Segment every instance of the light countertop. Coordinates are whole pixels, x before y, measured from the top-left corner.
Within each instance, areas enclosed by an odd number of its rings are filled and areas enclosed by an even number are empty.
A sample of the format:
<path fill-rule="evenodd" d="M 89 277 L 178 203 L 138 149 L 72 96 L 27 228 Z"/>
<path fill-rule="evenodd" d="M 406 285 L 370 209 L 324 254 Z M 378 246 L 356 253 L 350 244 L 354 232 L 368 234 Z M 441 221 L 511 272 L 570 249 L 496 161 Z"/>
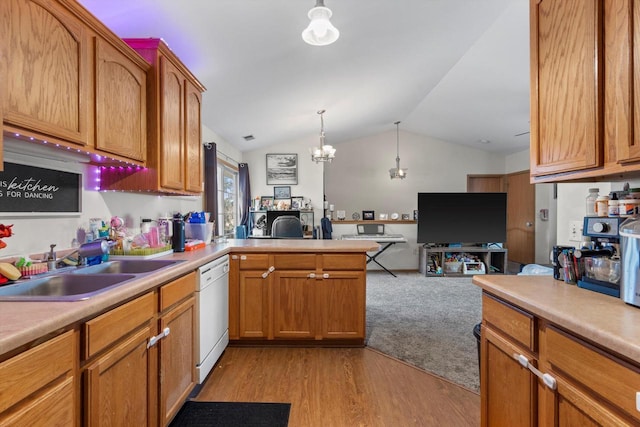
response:
<path fill-rule="evenodd" d="M 0 302 L 0 355 L 7 353 L 19 347 L 46 336 L 59 330 L 82 322 L 111 307 L 117 306 L 162 284 L 195 270 L 200 266 L 230 252 L 312 252 L 352 252 L 361 253 L 378 249 L 379 245 L 374 241 L 308 240 L 277 239 L 261 240 L 247 239 L 245 240 L 229 240 L 225 243 L 211 244 L 202 249 L 168 255 L 158 259 L 175 259 L 183 261 L 174 266 L 151 273 L 84 301 L 64 302 Z"/>
<path fill-rule="evenodd" d="M 539 317 L 549 321 L 604 348 L 636 362 L 640 363 L 640 308 L 625 304 L 621 299 L 581 288 L 556 280 L 549 276 L 478 275 L 473 277 L 473 282 L 487 292 L 511 303 Z"/>

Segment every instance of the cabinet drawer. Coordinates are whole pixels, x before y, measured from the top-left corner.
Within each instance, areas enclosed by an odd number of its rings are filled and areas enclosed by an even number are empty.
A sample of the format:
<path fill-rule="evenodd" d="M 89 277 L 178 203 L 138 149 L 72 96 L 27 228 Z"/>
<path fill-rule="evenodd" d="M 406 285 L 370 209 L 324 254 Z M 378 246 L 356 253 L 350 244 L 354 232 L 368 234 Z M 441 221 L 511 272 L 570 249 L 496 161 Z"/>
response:
<path fill-rule="evenodd" d="M 160 303 L 160 311 L 163 311 L 174 304 L 193 294 L 195 292 L 196 284 L 196 273 L 193 272 L 161 287 L 159 292 L 160 298 L 159 305 Z"/>
<path fill-rule="evenodd" d="M 498 329 L 508 336 L 512 338 L 531 351 L 536 351 L 534 328 L 535 323 L 532 315 L 506 303 L 498 300 L 486 294 L 483 294 L 482 302 L 483 308 L 483 320 L 494 328 Z"/>
<path fill-rule="evenodd" d="M 366 269 L 365 254 L 351 254 L 337 253 L 335 254 L 323 254 L 322 257 L 323 270 L 362 270 Z"/>
<path fill-rule="evenodd" d="M 0 414 L 0 425 L 4 427 L 37 426 L 37 425 L 58 426 L 71 426 L 75 425 L 74 380 L 72 376 L 64 380 L 60 383 L 47 389 L 44 393 L 37 395 L 30 399 L 27 405 L 5 417 Z M 46 421 L 42 420 L 45 418 L 42 414 L 46 414 Z"/>
<path fill-rule="evenodd" d="M 545 348 L 545 361 L 551 365 L 553 374 L 566 375 L 583 384 L 588 384 L 590 389 L 597 394 L 634 417 L 640 420 L 640 413 L 636 409 L 636 393 L 640 391 L 640 368 L 630 365 L 594 347 L 549 325 L 544 332 Z"/>
<path fill-rule="evenodd" d="M 265 270 L 269 268 L 269 256 L 266 254 L 238 254 L 237 256 L 239 260 L 239 268 L 242 270 L 258 270 L 265 269 Z"/>
<path fill-rule="evenodd" d="M 87 322 L 83 326 L 84 340 L 84 359 L 89 358 L 127 334 L 153 317 L 156 311 L 155 293 L 150 292 L 136 299 L 107 312 Z"/>
<path fill-rule="evenodd" d="M 74 370 L 74 360 L 76 359 L 73 332 L 69 331 L 1 363 L 0 370 L 0 413 L 70 371 Z"/>
<path fill-rule="evenodd" d="M 316 254 L 278 254 L 274 256 L 274 267 L 278 270 L 316 270 Z"/>

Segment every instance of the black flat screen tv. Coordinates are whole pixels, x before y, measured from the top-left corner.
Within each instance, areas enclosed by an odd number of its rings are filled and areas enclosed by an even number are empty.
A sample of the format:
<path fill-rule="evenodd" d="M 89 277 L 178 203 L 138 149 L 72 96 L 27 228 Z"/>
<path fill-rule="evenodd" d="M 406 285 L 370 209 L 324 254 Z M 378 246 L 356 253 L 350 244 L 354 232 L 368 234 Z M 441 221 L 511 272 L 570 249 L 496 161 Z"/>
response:
<path fill-rule="evenodd" d="M 418 214 L 417 225 L 418 231 L 417 242 L 425 244 L 456 244 L 471 245 L 497 243 L 504 243 L 506 239 L 506 225 L 507 197 L 506 193 L 418 193 Z"/>

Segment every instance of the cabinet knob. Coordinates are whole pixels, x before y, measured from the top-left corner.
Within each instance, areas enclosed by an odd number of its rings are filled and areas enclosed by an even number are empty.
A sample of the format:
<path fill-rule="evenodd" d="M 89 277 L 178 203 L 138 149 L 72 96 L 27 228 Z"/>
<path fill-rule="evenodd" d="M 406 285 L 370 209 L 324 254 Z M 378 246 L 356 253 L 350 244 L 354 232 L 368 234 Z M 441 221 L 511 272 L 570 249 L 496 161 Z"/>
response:
<path fill-rule="evenodd" d="M 323 273 L 323 277 L 324 279 L 328 279 L 329 278 L 329 274 L 327 273 Z"/>
<path fill-rule="evenodd" d="M 313 278 L 312 279 L 316 277 L 315 273 L 309 273 L 307 277 L 309 278 Z"/>

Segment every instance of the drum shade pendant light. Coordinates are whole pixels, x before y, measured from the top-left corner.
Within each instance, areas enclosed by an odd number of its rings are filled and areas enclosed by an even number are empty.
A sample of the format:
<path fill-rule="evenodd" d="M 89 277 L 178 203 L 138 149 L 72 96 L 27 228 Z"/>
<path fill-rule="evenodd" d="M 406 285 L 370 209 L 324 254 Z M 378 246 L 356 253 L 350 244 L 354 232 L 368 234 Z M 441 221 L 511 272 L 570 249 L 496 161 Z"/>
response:
<path fill-rule="evenodd" d="M 397 150 L 396 163 L 396 167 L 389 170 L 391 180 L 392 179 L 402 179 L 406 178 L 407 173 L 407 169 L 400 168 L 399 145 L 399 128 L 400 120 L 394 123 L 397 129 L 396 133 L 397 135 Z"/>
<path fill-rule="evenodd" d="M 320 147 L 313 147 L 311 150 L 311 159 L 317 163 L 322 162 L 331 162 L 335 157 L 336 149 L 331 146 L 325 144 L 325 138 L 323 116 L 326 110 L 320 110 L 316 113 L 319 114 L 321 119 L 320 142 Z"/>
<path fill-rule="evenodd" d="M 324 6 L 324 0 L 316 0 L 316 6 L 309 10 L 308 16 L 311 21 L 306 29 L 302 33 L 302 37 L 305 42 L 311 45 L 318 46 L 322 46 L 331 44 L 339 38 L 339 31 L 331 24 L 330 19 L 332 15 L 332 11 L 328 8 Z"/>

